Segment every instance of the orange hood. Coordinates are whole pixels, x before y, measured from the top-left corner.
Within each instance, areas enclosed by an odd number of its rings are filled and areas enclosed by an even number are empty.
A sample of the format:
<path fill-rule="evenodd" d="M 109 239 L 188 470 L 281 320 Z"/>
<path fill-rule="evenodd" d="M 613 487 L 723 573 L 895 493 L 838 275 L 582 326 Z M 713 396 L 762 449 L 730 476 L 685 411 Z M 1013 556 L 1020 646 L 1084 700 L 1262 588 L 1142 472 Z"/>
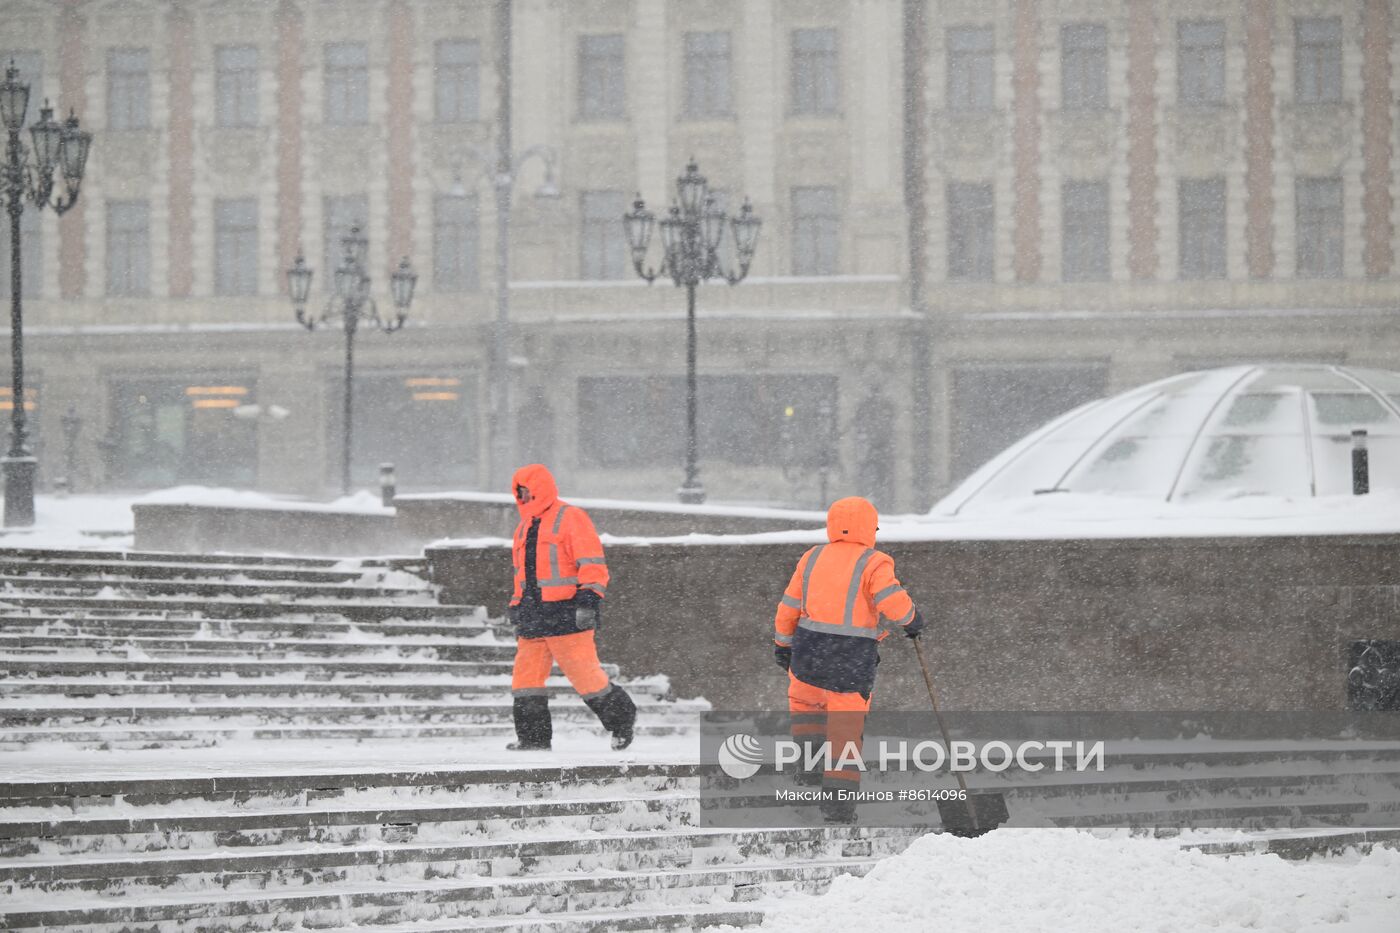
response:
<path fill-rule="evenodd" d="M 557 483 L 548 468 L 541 464 L 530 464 L 517 469 L 512 477 L 511 492 L 514 496 L 516 487 L 523 486 L 530 491 L 530 501 L 522 504 L 517 498 L 517 507 L 523 519 L 529 519 L 540 515 L 550 508 L 558 499 Z"/>
<path fill-rule="evenodd" d="M 861 497 L 848 497 L 839 500 L 832 504 L 828 511 L 827 525 L 828 537 L 831 542 L 849 541 L 869 547 L 874 547 L 878 523 L 878 512 L 871 502 Z"/>

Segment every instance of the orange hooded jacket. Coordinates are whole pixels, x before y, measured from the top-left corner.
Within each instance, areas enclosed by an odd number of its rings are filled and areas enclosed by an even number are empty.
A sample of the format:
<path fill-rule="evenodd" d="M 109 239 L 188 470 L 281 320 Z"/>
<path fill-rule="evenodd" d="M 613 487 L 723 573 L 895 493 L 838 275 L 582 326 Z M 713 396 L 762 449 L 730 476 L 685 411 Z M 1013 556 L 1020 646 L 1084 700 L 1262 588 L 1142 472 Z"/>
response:
<path fill-rule="evenodd" d="M 524 486 L 528 493 L 524 503 L 517 494 L 517 505 L 521 518 L 513 537 L 514 589 L 510 604 L 517 607 L 522 600 L 526 579 L 525 546 L 530 524 L 539 519 L 538 541 L 535 551 L 535 567 L 542 603 L 564 602 L 573 599 L 580 589 L 590 590 L 600 597 L 605 595 L 609 577 L 602 545 L 591 519 L 584 510 L 559 500 L 556 482 L 548 469 L 541 464 L 531 464 L 517 469 L 512 479 L 512 491 Z"/>
<path fill-rule="evenodd" d="M 879 516 L 873 504 L 857 496 L 836 501 L 828 511 L 827 529 L 829 544 L 812 547 L 801 557 L 776 610 L 774 639 L 777 645 L 793 647 L 792 673 L 804 682 L 831 690 L 868 693 L 874 680 L 875 644 L 895 629 L 908 625 L 916 617 L 913 601 L 895 576 L 893 558 L 874 548 Z"/>

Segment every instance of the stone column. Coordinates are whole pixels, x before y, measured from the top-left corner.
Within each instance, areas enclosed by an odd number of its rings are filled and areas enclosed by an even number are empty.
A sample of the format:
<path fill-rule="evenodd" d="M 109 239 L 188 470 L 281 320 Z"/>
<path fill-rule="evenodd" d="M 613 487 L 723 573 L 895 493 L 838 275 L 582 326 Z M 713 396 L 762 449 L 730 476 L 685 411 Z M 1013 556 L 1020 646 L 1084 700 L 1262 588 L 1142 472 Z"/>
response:
<path fill-rule="evenodd" d="M 60 103 L 66 110 L 70 108 L 90 127 L 94 118 L 85 112 L 86 94 L 86 19 L 81 12 L 83 4 L 78 0 L 64 0 L 59 22 L 59 65 Z M 80 197 L 76 205 L 59 219 L 59 285 L 61 297 L 66 300 L 83 298 L 85 293 L 86 233 L 85 198 Z"/>
<path fill-rule="evenodd" d="M 303 198 L 302 184 L 303 110 L 302 72 L 303 68 L 303 17 L 297 3 L 292 0 L 282 0 L 275 18 L 277 38 L 277 188 L 279 281 L 280 270 L 292 264 L 301 245 Z M 308 260 L 314 265 L 316 261 L 314 250 Z"/>
<path fill-rule="evenodd" d="M 171 298 L 188 298 L 191 292 L 193 272 L 193 196 L 193 72 L 194 29 L 191 11 L 185 1 L 172 4 L 168 17 L 168 37 L 170 78 L 168 155 L 169 159 L 169 232 L 168 258 L 169 294 Z"/>
<path fill-rule="evenodd" d="M 1153 3 L 1148 0 L 1133 0 L 1128 12 L 1128 166 L 1127 187 L 1129 274 L 1134 279 L 1153 279 L 1158 269 L 1157 241 L 1156 106 L 1155 100 L 1157 25 Z"/>
<path fill-rule="evenodd" d="M 1013 40 L 1013 79 L 1014 245 L 1013 265 L 1016 281 L 1033 282 L 1040 278 L 1043 259 L 1041 248 L 1040 162 L 1041 139 L 1038 60 L 1039 56 L 1039 22 L 1036 0 L 1017 0 L 1014 13 Z"/>
<path fill-rule="evenodd" d="M 1275 264 L 1273 241 L 1274 100 L 1272 55 L 1274 3 L 1270 0 L 1247 0 L 1245 12 L 1245 116 L 1246 264 L 1251 278 L 1262 279 L 1272 276 Z"/>
<path fill-rule="evenodd" d="M 1393 123 L 1390 89 L 1392 77 L 1390 55 L 1392 35 L 1388 0 L 1366 0 L 1363 13 L 1362 124 L 1364 241 L 1363 254 L 1366 274 L 1374 278 L 1390 274 L 1393 260 L 1392 241 L 1394 230 L 1392 219 L 1394 180 L 1392 138 Z"/>
<path fill-rule="evenodd" d="M 411 7 L 403 0 L 395 0 L 387 9 L 389 54 L 387 90 L 388 229 L 388 275 L 402 257 L 411 256 L 413 245 L 413 126 L 414 25 Z"/>

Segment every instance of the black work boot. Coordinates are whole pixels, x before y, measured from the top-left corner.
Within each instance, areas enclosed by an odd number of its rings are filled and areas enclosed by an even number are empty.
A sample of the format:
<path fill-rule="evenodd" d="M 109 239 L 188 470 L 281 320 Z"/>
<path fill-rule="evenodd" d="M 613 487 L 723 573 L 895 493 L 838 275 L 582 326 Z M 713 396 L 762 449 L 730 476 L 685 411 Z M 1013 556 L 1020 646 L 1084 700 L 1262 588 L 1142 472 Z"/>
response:
<path fill-rule="evenodd" d="M 594 711 L 603 726 L 612 736 L 611 745 L 614 750 L 626 749 L 633 740 L 636 715 L 636 706 L 629 694 L 615 683 L 608 692 L 599 696 L 585 699 L 585 703 Z"/>
<path fill-rule="evenodd" d="M 518 740 L 508 744 L 506 749 L 514 751 L 550 750 L 552 741 L 552 722 L 548 706 L 548 696 L 516 696 L 513 701 L 513 717 Z"/>
<path fill-rule="evenodd" d="M 819 739 L 793 737 L 800 746 L 802 751 L 802 757 L 797 763 L 797 767 L 794 773 L 794 782 L 799 786 L 817 786 L 822 783 L 823 771 L 821 760 L 818 756 L 823 742 Z M 805 764 L 809 761 L 816 761 L 815 765 L 809 769 Z"/>
<path fill-rule="evenodd" d="M 820 805 L 820 810 L 824 821 L 829 824 L 851 825 L 857 822 L 856 801 L 853 795 L 859 790 L 859 783 L 854 781 L 825 779 L 822 784 L 823 796 Z M 852 796 L 843 798 L 842 791 Z"/>

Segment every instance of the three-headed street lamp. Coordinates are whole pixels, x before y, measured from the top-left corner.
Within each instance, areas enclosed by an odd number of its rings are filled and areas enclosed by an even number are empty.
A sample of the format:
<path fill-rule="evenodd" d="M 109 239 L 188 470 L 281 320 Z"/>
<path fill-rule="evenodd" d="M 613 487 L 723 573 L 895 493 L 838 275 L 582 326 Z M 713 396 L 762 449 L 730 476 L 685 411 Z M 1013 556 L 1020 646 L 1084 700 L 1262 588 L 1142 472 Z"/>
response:
<path fill-rule="evenodd" d="M 318 316 L 308 316 L 306 310 L 313 273 L 300 252 L 287 272 L 288 287 L 297 322 L 310 330 L 339 320 L 345 336 L 341 481 L 342 493 L 349 495 L 351 488 L 352 398 L 355 336 L 362 322 L 390 334 L 404 327 L 418 277 L 405 256 L 390 277 L 390 296 L 396 312 L 390 321 L 380 317 L 377 305 L 370 293 L 371 279 L 367 272 L 368 240 L 357 225 L 352 225 L 348 234 L 341 239 L 343 258 L 333 274 L 333 294 L 327 297 L 326 305 Z"/>
<path fill-rule="evenodd" d="M 697 404 L 696 290 L 700 283 L 719 278 L 734 286 L 746 277 L 756 248 L 761 221 L 746 198 L 738 215 L 730 218 L 710 191 L 706 180 L 693 159 L 677 182 L 677 198 L 659 223 L 638 194 L 632 211 L 622 217 L 635 271 L 649 284 L 661 275 L 669 275 L 675 285 L 687 288 L 687 384 L 686 399 L 687 439 L 685 480 L 677 492 L 681 503 L 700 504 L 706 500 L 698 469 Z M 654 269 L 644 265 L 654 225 L 659 226 L 664 254 L 660 266 Z M 726 227 L 731 228 L 737 268 L 726 266 L 719 253 Z"/>
<path fill-rule="evenodd" d="M 21 138 L 29 100 L 30 86 L 20 81 L 20 74 L 12 60 L 0 85 L 0 117 L 8 136 L 3 167 L 5 200 L 10 219 L 11 349 L 12 362 L 11 431 L 10 446 L 3 460 L 4 489 L 4 526 L 25 527 L 34 524 L 34 487 L 36 461 L 28 445 L 23 362 L 23 338 L 21 217 L 27 201 L 39 209 L 47 206 L 60 215 L 76 204 L 93 135 L 80 129 L 77 117 L 72 114 L 61 124 L 53 118 L 53 108 L 46 103 L 40 112 L 40 120 L 30 127 L 32 146 L 26 148 Z M 56 169 L 62 174 L 63 191 L 56 190 L 54 174 Z"/>

